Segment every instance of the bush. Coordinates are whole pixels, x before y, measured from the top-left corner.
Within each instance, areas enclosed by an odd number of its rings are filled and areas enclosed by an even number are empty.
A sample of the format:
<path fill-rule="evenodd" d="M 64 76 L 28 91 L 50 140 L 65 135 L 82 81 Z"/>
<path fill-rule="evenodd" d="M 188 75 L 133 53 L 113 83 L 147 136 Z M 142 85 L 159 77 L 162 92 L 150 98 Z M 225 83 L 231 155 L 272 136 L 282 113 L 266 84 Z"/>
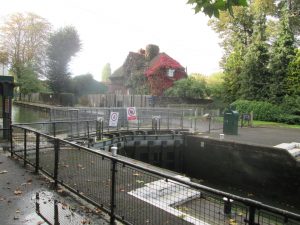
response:
<path fill-rule="evenodd" d="M 289 114 L 291 114 L 300 115 L 300 96 L 295 95 L 293 96 L 285 96 L 281 105 L 282 109 Z"/>
<path fill-rule="evenodd" d="M 59 94 L 60 98 L 59 97 L 60 101 L 60 105 L 67 106 L 74 106 L 75 102 L 75 98 L 74 94 L 70 93 L 61 93 Z"/>
<path fill-rule="evenodd" d="M 281 107 L 272 104 L 268 102 L 258 101 L 238 100 L 231 104 L 236 107 L 236 109 L 240 114 L 253 112 L 253 119 L 256 120 L 270 121 L 277 122 L 279 118 L 282 118 L 282 114 L 284 114 L 281 108 Z"/>
<path fill-rule="evenodd" d="M 289 124 L 293 125 L 298 124 L 300 124 L 300 116 L 296 115 L 295 115 L 284 114 L 280 115 L 277 121 L 278 122 Z"/>

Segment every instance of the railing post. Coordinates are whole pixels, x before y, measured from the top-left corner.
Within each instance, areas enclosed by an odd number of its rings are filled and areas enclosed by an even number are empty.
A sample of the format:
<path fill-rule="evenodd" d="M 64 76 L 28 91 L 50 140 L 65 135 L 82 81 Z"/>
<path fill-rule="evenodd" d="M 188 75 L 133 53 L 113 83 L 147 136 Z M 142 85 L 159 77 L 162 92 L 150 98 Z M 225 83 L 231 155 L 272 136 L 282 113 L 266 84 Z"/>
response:
<path fill-rule="evenodd" d="M 59 221 L 59 213 L 58 206 L 58 202 L 55 198 L 54 203 L 54 225 L 59 225 L 60 224 Z"/>
<path fill-rule="evenodd" d="M 115 159 L 111 159 L 111 190 L 110 207 L 110 223 L 113 224 L 114 224 L 115 220 L 115 212 L 114 214 L 115 208 L 115 203 L 116 185 L 116 176 L 115 176 L 117 171 L 116 168 L 116 163 L 117 163 Z"/>
<path fill-rule="evenodd" d="M 208 118 L 209 122 L 209 131 L 208 131 L 210 134 L 211 130 L 211 120 L 212 118 L 210 114 Z"/>
<path fill-rule="evenodd" d="M 53 135 L 55 138 L 56 134 L 56 124 L 57 123 L 53 122 Z"/>
<path fill-rule="evenodd" d="M 11 152 L 11 157 L 13 157 L 14 150 L 13 149 L 13 128 L 11 124 L 10 127 L 10 138 Z"/>
<path fill-rule="evenodd" d="M 24 129 L 24 166 L 26 166 L 27 162 L 26 163 L 27 157 L 27 131 L 28 130 Z"/>
<path fill-rule="evenodd" d="M 169 124 L 170 120 L 169 115 L 170 117 L 169 109 L 168 107 L 167 121 L 167 128 L 169 131 Z"/>
<path fill-rule="evenodd" d="M 35 203 L 36 207 L 36 211 L 39 215 L 40 211 L 40 205 L 39 201 L 40 199 L 38 191 L 36 194 L 36 205 Z"/>
<path fill-rule="evenodd" d="M 181 122 L 181 130 L 183 130 L 183 122 L 184 118 L 183 120 L 184 114 L 183 109 L 182 109 Z"/>
<path fill-rule="evenodd" d="M 256 225 L 255 220 L 255 214 L 256 208 L 254 206 L 250 206 L 249 209 L 249 217 L 248 221 L 247 221 L 249 225 Z"/>
<path fill-rule="evenodd" d="M 90 146 L 90 142 L 89 139 L 90 141 L 90 136 L 89 125 L 89 121 L 87 121 L 87 135 L 88 145 L 88 149 Z"/>
<path fill-rule="evenodd" d="M 54 149 L 55 153 L 54 166 L 54 175 L 53 173 L 54 177 L 53 177 L 54 179 L 54 187 L 56 188 L 58 184 L 58 172 L 59 156 L 60 144 L 59 139 L 54 139 Z"/>
<path fill-rule="evenodd" d="M 36 133 L 36 162 L 35 169 L 35 173 L 38 173 L 39 167 L 39 152 L 40 148 L 39 150 L 40 146 L 40 134 L 38 133 Z"/>

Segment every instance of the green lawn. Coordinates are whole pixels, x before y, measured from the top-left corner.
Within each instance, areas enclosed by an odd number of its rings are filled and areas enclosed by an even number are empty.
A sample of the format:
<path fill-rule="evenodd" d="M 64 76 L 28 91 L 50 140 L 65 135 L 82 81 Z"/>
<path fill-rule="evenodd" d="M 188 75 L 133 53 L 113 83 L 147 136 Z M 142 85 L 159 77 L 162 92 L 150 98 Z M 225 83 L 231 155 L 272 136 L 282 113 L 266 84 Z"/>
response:
<path fill-rule="evenodd" d="M 292 125 L 281 123 L 266 121 L 260 121 L 254 120 L 253 123 L 253 127 L 272 127 L 289 128 L 293 128 L 300 129 L 300 125 Z M 223 117 L 215 117 L 215 120 L 219 122 L 223 122 Z M 240 123 L 239 121 L 239 125 L 240 127 Z"/>
<path fill-rule="evenodd" d="M 292 125 L 281 123 L 274 122 L 264 121 L 253 121 L 253 126 L 256 127 L 275 127 L 290 128 L 295 128 L 300 129 L 300 125 Z"/>

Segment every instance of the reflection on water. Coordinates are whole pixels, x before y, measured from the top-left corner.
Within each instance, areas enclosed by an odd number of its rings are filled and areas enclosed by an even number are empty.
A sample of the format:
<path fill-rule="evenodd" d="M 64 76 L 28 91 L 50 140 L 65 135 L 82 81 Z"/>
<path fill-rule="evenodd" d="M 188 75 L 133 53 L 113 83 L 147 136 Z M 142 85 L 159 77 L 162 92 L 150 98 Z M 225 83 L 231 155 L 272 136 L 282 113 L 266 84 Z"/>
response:
<path fill-rule="evenodd" d="M 80 208 L 76 208 L 76 205 L 72 204 L 72 206 L 65 201 L 58 200 L 51 192 L 44 191 L 42 192 L 36 193 L 35 200 L 36 198 L 36 206 L 35 208 L 36 214 L 32 214 L 27 217 L 31 219 L 37 217 L 41 218 L 48 224 L 56 225 L 79 224 L 91 224 L 104 225 L 109 224 L 102 218 L 103 216 L 101 210 L 97 209 L 92 210 L 84 206 L 80 206 Z M 36 224 L 41 224 L 40 222 Z"/>
<path fill-rule="evenodd" d="M 49 114 L 46 112 L 44 112 L 25 107 L 13 105 L 12 108 L 12 123 L 26 123 L 44 121 L 49 121 Z"/>

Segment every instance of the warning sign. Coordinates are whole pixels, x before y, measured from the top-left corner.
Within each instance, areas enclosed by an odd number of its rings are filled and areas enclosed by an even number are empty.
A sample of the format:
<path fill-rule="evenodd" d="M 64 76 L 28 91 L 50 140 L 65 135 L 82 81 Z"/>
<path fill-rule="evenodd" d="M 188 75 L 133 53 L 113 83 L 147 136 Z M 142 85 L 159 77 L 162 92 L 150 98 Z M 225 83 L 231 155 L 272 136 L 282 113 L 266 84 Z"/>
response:
<path fill-rule="evenodd" d="M 113 127 L 117 127 L 118 124 L 119 112 L 111 112 L 110 115 L 109 126 Z"/>
<path fill-rule="evenodd" d="M 137 119 L 136 112 L 136 108 L 134 107 L 128 107 L 127 110 L 127 120 L 129 121 L 133 121 Z"/>

